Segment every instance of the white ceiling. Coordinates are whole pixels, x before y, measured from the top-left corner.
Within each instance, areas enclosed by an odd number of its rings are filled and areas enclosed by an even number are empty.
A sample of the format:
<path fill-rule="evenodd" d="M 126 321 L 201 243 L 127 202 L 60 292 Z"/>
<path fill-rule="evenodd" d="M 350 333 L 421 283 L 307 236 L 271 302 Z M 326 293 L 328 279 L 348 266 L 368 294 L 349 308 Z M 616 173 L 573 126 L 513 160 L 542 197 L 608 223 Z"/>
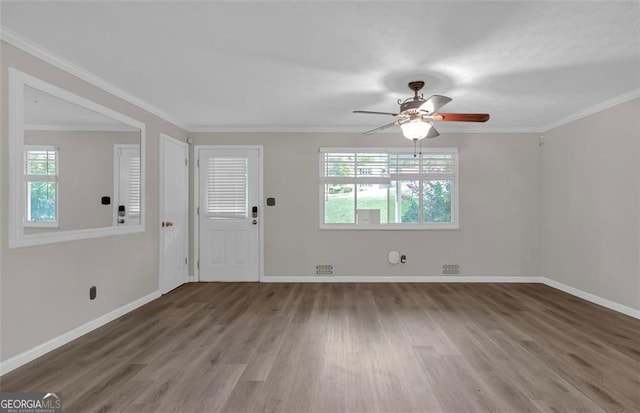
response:
<path fill-rule="evenodd" d="M 391 121 L 382 116 L 352 114 L 352 110 L 397 111 L 396 100 L 412 95 L 405 83 L 412 80 L 426 80 L 425 95 L 442 94 L 454 98 L 442 112 L 489 112 L 492 120 L 485 124 L 438 124 L 440 131 L 464 130 L 543 131 L 550 125 L 625 94 L 635 94 L 640 88 L 640 1 L 568 2 L 355 1 L 161 2 L 1 2 L 1 23 L 5 29 L 62 57 L 167 114 L 192 131 L 291 131 L 296 130 L 363 131 Z"/>

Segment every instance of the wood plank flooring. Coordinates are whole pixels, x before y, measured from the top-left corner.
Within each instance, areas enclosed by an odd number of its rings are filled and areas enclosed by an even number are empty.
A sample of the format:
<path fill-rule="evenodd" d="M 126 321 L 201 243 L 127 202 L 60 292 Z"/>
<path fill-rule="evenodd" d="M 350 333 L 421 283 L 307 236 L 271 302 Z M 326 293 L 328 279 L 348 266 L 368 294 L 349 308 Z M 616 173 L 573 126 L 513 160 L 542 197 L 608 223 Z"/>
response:
<path fill-rule="evenodd" d="M 114 411 L 137 412 L 597 412 L 640 411 L 640 321 L 606 309 L 540 284 L 306 284 L 202 283 L 182 287 L 0 378 L 0 391 L 62 391 L 65 412 Z"/>

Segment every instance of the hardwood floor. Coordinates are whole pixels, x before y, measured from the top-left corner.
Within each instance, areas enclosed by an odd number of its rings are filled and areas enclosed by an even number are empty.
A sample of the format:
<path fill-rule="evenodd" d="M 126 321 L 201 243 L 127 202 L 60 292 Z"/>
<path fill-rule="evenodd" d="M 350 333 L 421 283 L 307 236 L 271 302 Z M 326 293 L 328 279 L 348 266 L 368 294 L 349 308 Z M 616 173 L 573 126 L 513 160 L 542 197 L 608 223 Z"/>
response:
<path fill-rule="evenodd" d="M 0 391 L 62 391 L 64 411 L 189 412 L 464 412 L 597 412 L 640 411 L 640 322 L 540 284 L 231 284 L 189 284 L 72 342 L 0 378 Z"/>

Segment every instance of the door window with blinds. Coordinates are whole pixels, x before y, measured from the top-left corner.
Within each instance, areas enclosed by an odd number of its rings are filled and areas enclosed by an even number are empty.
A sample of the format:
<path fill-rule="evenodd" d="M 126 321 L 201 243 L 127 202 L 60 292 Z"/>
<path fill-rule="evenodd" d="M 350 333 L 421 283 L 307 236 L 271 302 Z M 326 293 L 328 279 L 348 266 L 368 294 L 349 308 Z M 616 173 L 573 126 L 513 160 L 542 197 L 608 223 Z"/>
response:
<path fill-rule="evenodd" d="M 115 224 L 119 226 L 135 225 L 139 225 L 141 221 L 141 197 L 142 193 L 141 182 L 141 166 L 140 149 L 138 145 L 119 144 L 114 146 L 115 150 L 115 169 L 116 175 L 114 192 L 116 196 L 116 207 L 114 210 L 115 217 L 114 218 Z"/>
<path fill-rule="evenodd" d="M 207 187 L 206 198 L 206 215 L 210 218 L 233 218 L 246 219 L 248 216 L 248 162 L 247 158 L 219 157 L 211 157 L 207 159 L 206 172 L 206 183 Z"/>
<path fill-rule="evenodd" d="M 58 227 L 58 149 L 54 146 L 25 146 L 24 154 L 25 158 L 25 163 L 24 178 L 26 189 L 26 207 L 24 225 L 31 227 Z"/>
<path fill-rule="evenodd" d="M 326 229 L 458 229 L 458 148 L 429 148 L 418 154 L 402 149 L 372 148 L 320 148 L 320 227 Z"/>

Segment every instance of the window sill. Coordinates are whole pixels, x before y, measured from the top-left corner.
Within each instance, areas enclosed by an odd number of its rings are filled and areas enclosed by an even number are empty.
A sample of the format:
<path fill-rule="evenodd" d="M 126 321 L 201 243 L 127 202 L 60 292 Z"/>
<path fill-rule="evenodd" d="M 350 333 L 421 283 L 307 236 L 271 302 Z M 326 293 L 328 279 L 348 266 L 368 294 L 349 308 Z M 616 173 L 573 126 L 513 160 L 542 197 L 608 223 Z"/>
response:
<path fill-rule="evenodd" d="M 353 230 L 376 231 L 416 231 L 414 230 L 428 231 L 437 230 L 435 231 L 450 230 L 460 230 L 458 223 L 447 223 L 445 224 L 424 224 L 420 225 L 402 224 L 392 224 L 370 225 L 344 224 L 320 224 L 319 230 Z"/>
<path fill-rule="evenodd" d="M 23 225 L 26 228 L 59 228 L 59 224 L 56 222 L 28 222 Z"/>

